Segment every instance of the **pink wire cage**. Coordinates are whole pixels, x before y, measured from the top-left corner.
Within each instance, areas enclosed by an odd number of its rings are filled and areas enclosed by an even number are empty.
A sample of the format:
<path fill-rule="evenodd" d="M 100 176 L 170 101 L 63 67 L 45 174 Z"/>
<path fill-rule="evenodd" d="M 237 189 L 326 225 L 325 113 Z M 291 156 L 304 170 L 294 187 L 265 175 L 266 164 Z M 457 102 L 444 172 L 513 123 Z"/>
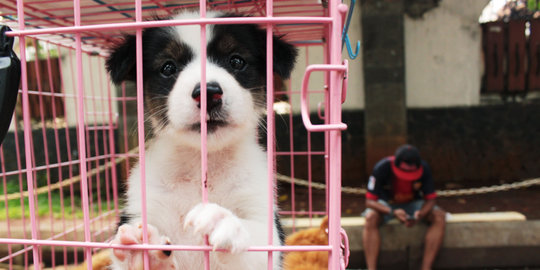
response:
<path fill-rule="evenodd" d="M 119 0 L 5 0 L 0 3 L 0 24 L 6 24 L 14 30 L 7 35 L 18 37 L 18 53 L 21 60 L 21 88 L 10 131 L 0 149 L 1 200 L 5 210 L 0 216 L 0 266 L 34 268 L 67 266 L 80 263 L 98 249 L 116 247 L 108 242 L 114 236 L 121 206 L 119 195 L 122 183 L 137 158 L 141 164 L 141 190 L 145 199 L 145 134 L 142 86 L 142 29 L 149 27 L 190 24 L 259 24 L 267 29 L 267 38 L 275 33 L 304 50 L 305 63 L 297 62 L 297 68 L 304 68 L 305 72 L 300 89 L 294 89 L 291 80 L 283 90 L 274 85 L 272 70 L 272 37 L 267 39 L 267 89 L 277 89 L 267 92 L 267 111 L 274 112 L 274 101 L 285 96 L 291 110 L 301 112 L 305 135 L 299 138 L 294 127 L 299 120 L 291 113 L 284 116 L 268 113 L 266 118 L 269 191 L 275 190 L 277 172 L 283 171 L 275 164 L 286 165 L 286 177 L 292 181 L 281 196 L 269 196 L 270 200 L 280 199 L 283 209 L 280 214 L 294 223 L 297 218 L 329 215 L 328 246 L 276 246 L 269 234 L 267 246 L 250 247 L 249 252 L 267 252 L 270 270 L 274 251 L 327 251 L 329 256 L 328 269 L 343 269 L 341 215 L 341 131 L 347 127 L 341 121 L 341 105 L 345 98 L 347 66 L 341 55 L 341 36 L 347 7 L 338 0 L 274 0 L 178 1 L 144 0 L 129 1 Z M 136 91 L 132 92 L 123 84 L 118 90 L 110 82 L 104 68 L 109 46 L 120 39 L 125 32 L 134 32 L 138 38 Z M 202 18 L 188 21 L 161 20 L 155 21 L 147 20 L 157 16 L 171 15 L 179 8 L 198 8 Z M 133 249 L 164 249 L 187 250 L 209 253 L 213 248 L 207 246 L 161 246 L 144 244 L 128 246 Z M 248 18 L 206 18 L 206 9 L 218 9 L 250 14 Z M 318 124 L 312 124 L 309 110 L 310 96 L 320 97 Z M 206 120 L 201 121 L 202 175 L 206 175 Z M 309 83 L 312 72 L 322 72 L 323 82 L 319 89 L 310 89 Z M 309 54 L 314 48 L 322 51 L 322 63 L 311 64 Z M 325 182 L 326 188 L 318 199 L 312 186 L 315 181 Z M 307 187 L 300 190 L 294 185 L 297 176 L 307 178 Z M 201 84 L 201 111 L 206 112 L 205 84 Z M 316 136 L 323 141 L 322 148 L 315 149 L 313 141 Z M 203 201 L 207 201 L 204 179 L 201 179 Z M 205 27 L 201 27 L 201 44 L 205 44 Z M 285 129 L 275 128 L 278 121 L 287 125 Z M 326 201 L 321 208 L 315 203 L 317 199 Z M 143 203 L 141 207 L 145 226 L 146 211 Z M 146 227 L 142 238 L 147 242 Z M 307 197 L 301 204 L 297 197 Z M 273 209 L 268 209 L 268 215 L 273 216 Z M 305 147 L 297 147 L 299 140 Z M 299 104 L 292 102 L 298 96 Z M 207 51 L 201 46 L 203 56 Z M 205 75 L 203 63 L 201 74 Z M 145 268 L 149 270 L 147 258 Z"/>

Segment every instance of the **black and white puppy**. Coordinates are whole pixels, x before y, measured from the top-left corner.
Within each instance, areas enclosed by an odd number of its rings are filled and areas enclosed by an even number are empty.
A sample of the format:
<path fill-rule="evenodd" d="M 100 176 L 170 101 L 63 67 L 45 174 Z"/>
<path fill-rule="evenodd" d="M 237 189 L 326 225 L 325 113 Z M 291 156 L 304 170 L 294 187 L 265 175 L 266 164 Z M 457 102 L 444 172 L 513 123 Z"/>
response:
<path fill-rule="evenodd" d="M 193 25 L 145 29 L 143 33 L 143 68 L 145 108 L 153 127 L 154 138 L 147 144 L 146 159 L 147 206 L 149 233 L 149 242 L 153 244 L 198 245 L 204 244 L 204 235 L 208 234 L 210 245 L 229 252 L 211 252 L 210 269 L 267 269 L 267 254 L 263 252 L 244 252 L 249 246 L 268 245 L 268 218 L 268 201 L 273 191 L 268 192 L 266 155 L 258 143 L 258 126 L 265 111 L 266 71 L 266 31 L 250 24 L 234 25 L 207 25 L 207 57 L 206 61 L 208 149 L 208 204 L 201 204 L 200 89 L 201 75 L 200 25 Z M 119 228 L 113 243 L 126 244 L 141 243 L 141 198 L 139 164 L 128 179 L 127 200 L 124 212 L 130 219 Z M 107 61 L 107 67 L 113 81 L 119 83 L 136 78 L 135 38 L 129 35 L 119 46 L 115 47 Z M 192 251 L 150 251 L 151 269 L 204 269 L 203 253 Z M 282 78 L 289 78 L 297 53 L 295 48 L 277 37 L 273 37 L 273 73 Z M 142 269 L 142 252 L 116 249 L 112 252 L 113 269 Z M 200 17 L 197 11 L 183 11 L 172 19 L 196 19 Z M 273 236 L 275 245 L 280 243 L 277 222 L 274 222 Z M 208 17 L 235 16 L 217 12 L 209 12 Z M 279 254 L 274 254 L 274 269 L 280 269 Z"/>

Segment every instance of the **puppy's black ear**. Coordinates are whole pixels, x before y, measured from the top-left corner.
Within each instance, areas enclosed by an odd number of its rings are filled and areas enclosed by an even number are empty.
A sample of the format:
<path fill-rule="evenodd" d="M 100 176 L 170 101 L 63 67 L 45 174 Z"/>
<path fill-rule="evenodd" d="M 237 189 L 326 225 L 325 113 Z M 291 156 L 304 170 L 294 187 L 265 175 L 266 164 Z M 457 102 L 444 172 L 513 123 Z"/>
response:
<path fill-rule="evenodd" d="M 293 68 L 296 61 L 297 54 L 297 49 L 292 45 L 286 42 L 281 37 L 273 36 L 273 66 L 274 72 L 280 76 L 284 79 L 288 79 L 289 78 Z"/>
<path fill-rule="evenodd" d="M 115 84 L 119 84 L 124 81 L 136 81 L 136 68 L 135 64 L 136 56 L 136 41 L 135 36 L 129 35 L 124 37 L 124 40 L 117 46 L 113 48 L 111 54 L 108 58 L 106 62 L 106 66 L 112 80 Z"/>

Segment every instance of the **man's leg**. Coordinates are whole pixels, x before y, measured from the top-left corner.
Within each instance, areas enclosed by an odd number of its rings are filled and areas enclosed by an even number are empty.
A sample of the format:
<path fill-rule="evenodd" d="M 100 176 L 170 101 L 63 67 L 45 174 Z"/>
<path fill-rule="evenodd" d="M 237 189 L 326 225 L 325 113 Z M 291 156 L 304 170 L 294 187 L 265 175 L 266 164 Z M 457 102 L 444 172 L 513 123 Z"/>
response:
<path fill-rule="evenodd" d="M 422 270 L 426 270 L 430 269 L 433 263 L 443 241 L 446 221 L 446 212 L 440 209 L 433 209 L 430 214 L 426 217 L 430 224 L 425 236 L 425 244 L 424 253 L 422 265 Z"/>
<path fill-rule="evenodd" d="M 366 260 L 367 268 L 371 270 L 377 269 L 377 262 L 380 246 L 379 224 L 381 223 L 382 217 L 377 211 L 372 210 L 367 212 L 365 216 L 365 223 L 363 231 L 363 246 Z"/>

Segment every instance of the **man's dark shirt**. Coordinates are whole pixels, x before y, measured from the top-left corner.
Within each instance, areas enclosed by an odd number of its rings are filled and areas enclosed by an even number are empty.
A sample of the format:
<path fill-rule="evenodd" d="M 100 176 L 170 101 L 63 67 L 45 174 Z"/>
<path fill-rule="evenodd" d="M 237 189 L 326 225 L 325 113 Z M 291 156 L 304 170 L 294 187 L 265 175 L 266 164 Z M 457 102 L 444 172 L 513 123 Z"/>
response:
<path fill-rule="evenodd" d="M 434 199 L 436 195 L 435 189 L 430 167 L 423 159 L 421 163 L 423 172 L 419 179 L 413 181 L 400 179 L 393 173 L 392 168 L 394 160 L 394 156 L 390 156 L 379 161 L 375 166 L 368 182 L 366 197 L 368 199 L 376 200 L 381 199 L 390 203 L 405 203 L 419 199 L 426 199 L 424 200 Z"/>

